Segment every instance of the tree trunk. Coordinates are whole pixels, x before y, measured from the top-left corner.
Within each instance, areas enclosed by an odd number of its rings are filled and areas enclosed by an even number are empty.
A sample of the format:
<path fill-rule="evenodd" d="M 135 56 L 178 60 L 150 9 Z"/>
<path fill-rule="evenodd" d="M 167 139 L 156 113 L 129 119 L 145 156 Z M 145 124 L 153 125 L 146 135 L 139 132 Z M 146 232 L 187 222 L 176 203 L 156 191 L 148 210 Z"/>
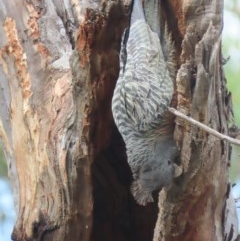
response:
<path fill-rule="evenodd" d="M 121 36 L 128 23 L 130 7 L 121 1 L 61 1 L 11 0 L 0 3 L 0 16 L 3 23 L 0 27 L 0 106 L 0 135 L 3 141 L 8 162 L 9 174 L 14 188 L 17 218 L 12 237 L 14 241 L 31 240 L 47 241 L 57 240 L 88 241 L 115 240 L 119 241 L 136 240 L 146 241 L 153 240 L 235 240 L 237 235 L 236 218 L 230 192 L 228 173 L 230 151 L 228 144 L 176 118 L 175 138 L 179 147 L 183 174 L 175 180 L 172 188 L 161 190 L 158 201 L 145 207 L 137 206 L 129 191 L 131 173 L 126 160 L 124 144 L 113 122 L 111 111 L 111 100 L 119 69 L 119 54 Z M 172 35 L 179 58 L 176 62 L 179 68 L 176 79 L 176 89 L 177 109 L 223 133 L 228 133 L 227 122 L 231 113 L 230 99 L 226 89 L 224 75 L 222 69 L 221 40 L 223 1 L 187 1 L 171 0 L 161 3 L 162 7 L 159 13 L 166 22 Z M 145 1 L 145 11 L 149 2 Z"/>
<path fill-rule="evenodd" d="M 195 240 L 236 240 L 238 231 L 234 201 L 231 196 L 231 187 L 229 181 L 228 168 L 230 164 L 231 151 L 227 142 L 219 139 L 181 120 L 176 117 L 175 138 L 181 150 L 181 161 L 183 173 L 175 182 L 171 189 L 162 191 L 159 197 L 159 213 L 154 236 L 154 241 L 161 240 L 182 240 L 186 241 Z M 174 9 L 181 9 L 181 15 L 177 12 L 180 33 L 183 38 L 180 59 L 180 67 L 178 71 L 176 80 L 177 90 L 177 109 L 182 112 L 222 133 L 228 135 L 228 123 L 231 118 L 231 98 L 226 88 L 226 83 L 222 66 L 223 60 L 221 52 L 221 34 L 223 26 L 223 1 L 182 1 L 181 6 Z"/>

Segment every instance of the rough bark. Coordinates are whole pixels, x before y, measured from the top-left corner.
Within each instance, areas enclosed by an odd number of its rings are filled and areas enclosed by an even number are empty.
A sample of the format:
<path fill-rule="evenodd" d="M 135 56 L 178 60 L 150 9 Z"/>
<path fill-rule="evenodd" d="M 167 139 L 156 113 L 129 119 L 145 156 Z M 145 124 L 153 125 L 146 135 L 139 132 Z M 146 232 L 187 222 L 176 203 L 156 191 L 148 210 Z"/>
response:
<path fill-rule="evenodd" d="M 157 201 L 146 207 L 139 207 L 128 192 L 131 175 L 126 159 L 124 144 L 114 125 L 110 109 L 112 93 L 117 79 L 119 68 L 119 60 L 118 56 L 122 32 L 128 23 L 129 9 L 122 1 L 56 1 L 52 0 L 38 1 L 9 0 L 0 2 L 0 16 L 2 24 L 0 28 L 0 135 L 3 141 L 8 162 L 9 173 L 14 189 L 17 213 L 17 218 L 12 237 L 15 241 L 26 240 L 107 240 L 152 240 L 158 212 Z M 233 214 L 230 222 L 226 210 L 233 207 L 229 198 L 228 168 L 229 162 L 229 145 L 177 119 L 176 124 L 175 137 L 180 148 L 183 173 L 176 181 L 172 188 L 161 192 L 159 204 L 160 210 L 154 236 L 154 240 L 234 240 L 236 233 Z M 200 121 L 224 133 L 228 132 L 227 122 L 230 109 L 222 69 L 221 49 L 222 1 L 185 1 L 173 0 L 163 2 L 161 13 L 166 21 L 174 39 L 176 51 L 182 58 L 176 59 L 179 69 L 176 80 L 176 96 L 178 109 Z"/>
<path fill-rule="evenodd" d="M 235 206 L 232 202 L 231 187 L 229 182 L 228 169 L 230 162 L 230 151 L 229 144 L 181 120 L 176 117 L 175 138 L 181 150 L 180 156 L 183 172 L 181 176 L 176 179 L 174 185 L 168 190 L 163 190 L 159 197 L 159 213 L 154 236 L 154 241 L 161 240 L 182 240 L 186 241 L 195 240 L 237 240 L 237 224 Z M 221 52 L 221 35 L 223 24 L 223 1 L 181 1 L 181 14 L 176 14 L 179 18 L 179 29 L 183 38 L 180 59 L 180 67 L 178 71 L 176 80 L 177 90 L 177 109 L 184 113 L 222 133 L 228 134 L 228 122 L 232 116 L 230 95 L 226 88 L 226 82 L 222 68 L 223 60 Z"/>

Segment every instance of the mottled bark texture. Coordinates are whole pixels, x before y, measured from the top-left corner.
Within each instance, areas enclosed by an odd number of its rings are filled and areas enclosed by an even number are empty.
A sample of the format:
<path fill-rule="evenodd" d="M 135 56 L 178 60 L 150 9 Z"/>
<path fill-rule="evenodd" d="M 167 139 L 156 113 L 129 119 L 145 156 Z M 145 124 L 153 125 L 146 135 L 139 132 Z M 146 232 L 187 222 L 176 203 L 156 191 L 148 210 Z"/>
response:
<path fill-rule="evenodd" d="M 119 60 L 118 56 L 122 32 L 128 24 L 129 8 L 122 1 L 30 0 L 5 0 L 0 2 L 0 95 L 0 135 L 3 141 L 8 162 L 9 173 L 14 189 L 17 217 L 12 236 L 13 240 L 66 241 L 138 240 L 145 241 L 152 240 L 155 226 L 154 240 L 234 240 L 236 233 L 228 183 L 229 147 L 225 142 L 221 141 L 178 119 L 176 120 L 175 137 L 181 150 L 183 173 L 176 181 L 172 188 L 161 191 L 159 205 L 160 211 L 158 216 L 157 198 L 154 203 L 146 207 L 139 207 L 130 195 L 129 188 L 131 174 L 126 159 L 124 144 L 114 125 L 111 112 L 111 99 L 119 69 Z M 176 58 L 179 69 L 176 80 L 176 97 L 178 109 L 200 121 L 224 133 L 228 133 L 229 100 L 222 68 L 221 45 L 222 11 L 222 1 L 190 1 L 171 0 L 162 2 L 161 14 L 166 21 L 172 34 L 176 50 L 180 57 Z M 149 7 L 146 0 L 145 11 Z"/>
<path fill-rule="evenodd" d="M 230 192 L 231 188 L 228 174 L 230 151 L 229 144 L 176 117 L 175 138 L 180 148 L 180 156 L 183 172 L 181 176 L 176 179 L 174 185 L 168 190 L 162 191 L 159 196 L 159 213 L 154 235 L 154 241 L 167 241 L 233 240 L 237 239 L 237 224 L 235 206 Z M 176 78 L 177 100 L 177 109 L 183 113 L 190 116 L 220 132 L 228 135 L 228 122 L 232 116 L 230 95 L 227 91 L 222 65 L 223 61 L 221 50 L 221 34 L 223 26 L 223 1 L 216 0 L 210 1 L 198 1 L 193 0 L 178 2 L 175 16 L 178 16 L 178 25 L 182 38 L 182 47 L 179 60 L 180 66 Z"/>

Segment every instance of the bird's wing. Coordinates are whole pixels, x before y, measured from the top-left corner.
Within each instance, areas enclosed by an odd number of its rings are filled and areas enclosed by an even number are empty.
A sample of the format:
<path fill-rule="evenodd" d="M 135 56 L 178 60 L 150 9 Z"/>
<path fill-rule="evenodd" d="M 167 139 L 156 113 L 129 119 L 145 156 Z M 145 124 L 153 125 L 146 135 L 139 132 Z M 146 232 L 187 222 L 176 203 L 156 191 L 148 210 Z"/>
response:
<path fill-rule="evenodd" d="M 150 72 L 149 75 L 136 76 L 136 71 L 132 80 L 125 82 L 124 87 L 123 95 L 125 108 L 127 117 L 129 121 L 129 125 L 131 123 L 134 129 L 138 131 L 147 131 L 156 127 L 161 124 L 162 119 L 166 111 L 169 104 L 169 99 L 164 98 L 162 94 L 161 94 L 164 90 L 162 85 L 160 81 L 155 81 L 155 78 L 160 78 L 160 76 L 152 75 L 152 77 Z"/>

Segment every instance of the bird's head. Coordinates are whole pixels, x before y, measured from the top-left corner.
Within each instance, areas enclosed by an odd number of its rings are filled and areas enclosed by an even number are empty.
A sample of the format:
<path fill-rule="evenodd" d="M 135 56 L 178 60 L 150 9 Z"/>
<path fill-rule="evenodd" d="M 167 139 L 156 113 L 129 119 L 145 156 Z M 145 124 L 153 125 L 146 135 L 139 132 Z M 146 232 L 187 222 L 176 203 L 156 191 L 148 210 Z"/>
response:
<path fill-rule="evenodd" d="M 177 148 L 174 142 L 170 136 L 166 138 L 160 138 L 154 142 L 152 150 L 148 152 L 145 156 L 145 160 L 143 160 L 141 165 L 139 168 L 139 172 L 137 178 L 133 182 L 131 187 L 131 191 L 134 197 L 139 204 L 145 205 L 149 202 L 153 202 L 152 193 L 154 191 L 159 191 L 164 187 L 170 185 L 174 177 L 174 161 L 177 156 Z"/>

